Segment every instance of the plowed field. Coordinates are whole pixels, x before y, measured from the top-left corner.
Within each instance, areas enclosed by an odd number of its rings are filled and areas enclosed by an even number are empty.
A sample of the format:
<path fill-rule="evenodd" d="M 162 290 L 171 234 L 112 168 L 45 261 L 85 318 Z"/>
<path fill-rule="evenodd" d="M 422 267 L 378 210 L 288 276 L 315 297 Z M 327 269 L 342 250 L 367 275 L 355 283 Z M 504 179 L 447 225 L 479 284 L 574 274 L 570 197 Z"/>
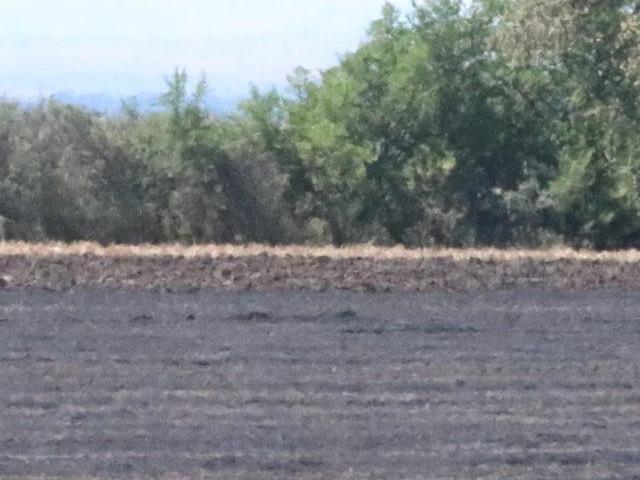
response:
<path fill-rule="evenodd" d="M 509 267 L 482 258 L 462 263 L 460 269 L 447 271 L 454 259 L 436 261 L 415 280 L 415 262 L 401 275 L 388 263 L 389 277 L 361 265 L 330 263 L 371 260 L 301 258 L 284 280 L 259 281 L 252 268 L 240 279 L 233 264 L 221 268 L 222 259 L 107 259 L 97 256 L 33 260 L 28 257 L 2 257 L 2 269 L 13 278 L 0 294 L 0 478 L 54 478 L 386 479 L 640 479 L 640 294 L 632 292 L 637 265 L 618 263 L 613 270 L 594 263 L 581 264 L 575 275 L 553 276 L 559 264 L 514 263 L 532 274 L 521 283 Z M 201 285 L 246 290 L 248 282 L 273 292 L 229 292 L 193 288 Z M 278 261 L 269 256 L 258 259 L 264 275 L 287 271 L 267 264 Z M 504 272 L 496 288 L 488 289 L 487 271 Z M 294 275 L 306 262 L 317 266 L 302 281 Z M 340 285 L 379 293 L 334 291 Z M 473 282 L 461 283 L 464 274 L 482 273 Z M 593 281 L 584 291 L 585 271 Z M 428 293 L 408 293 L 416 285 Z M 360 280 L 349 285 L 349 274 Z M 604 289 L 595 288 L 602 277 Z M 406 292 L 381 293 L 386 289 Z"/>

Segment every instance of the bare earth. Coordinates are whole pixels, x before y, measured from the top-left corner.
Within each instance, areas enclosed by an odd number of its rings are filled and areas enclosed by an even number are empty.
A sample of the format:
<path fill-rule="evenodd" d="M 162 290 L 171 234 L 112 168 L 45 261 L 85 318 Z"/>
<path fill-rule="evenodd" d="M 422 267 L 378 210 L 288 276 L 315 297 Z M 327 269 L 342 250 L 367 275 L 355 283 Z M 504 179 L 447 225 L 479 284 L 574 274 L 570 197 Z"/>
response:
<path fill-rule="evenodd" d="M 554 274 L 563 264 L 501 263 L 434 261 L 415 278 L 415 263 L 362 266 L 370 260 L 339 260 L 328 258 L 300 259 L 281 280 L 253 278 L 286 271 L 269 256 L 258 258 L 261 267 L 239 274 L 234 264 L 222 267 L 222 259 L 133 259 L 112 261 L 96 256 L 33 260 L 15 256 L 0 258 L 1 271 L 12 278 L 0 295 L 0 478 L 66 478 L 373 479 L 640 479 L 640 293 L 636 293 L 638 264 L 564 264 L 565 275 Z M 339 292 L 333 286 L 355 290 L 394 290 L 398 293 Z M 274 291 L 234 293 L 220 290 L 261 290 L 271 285 Z M 305 262 L 315 266 L 299 280 Z M 167 263 L 154 271 L 147 262 Z M 493 281 L 485 272 L 501 272 Z M 407 293 L 410 289 L 431 290 L 426 293 Z M 218 291 L 192 288 L 218 286 Z"/>
<path fill-rule="evenodd" d="M 187 290 L 207 288 L 219 291 L 266 291 L 270 292 L 339 290 L 381 292 L 481 291 L 529 287 L 570 290 L 601 289 L 634 291 L 640 289 L 640 252 L 602 254 L 567 251 L 534 252 L 466 251 L 341 250 L 322 249 L 308 250 L 282 249 L 244 250 L 240 248 L 215 249 L 143 247 L 139 250 L 115 247 L 111 250 L 88 249 L 71 247 L 4 245 L 0 244 L 0 286 L 21 287 L 35 286 L 55 290 L 65 290 L 79 285 L 97 287 Z"/>

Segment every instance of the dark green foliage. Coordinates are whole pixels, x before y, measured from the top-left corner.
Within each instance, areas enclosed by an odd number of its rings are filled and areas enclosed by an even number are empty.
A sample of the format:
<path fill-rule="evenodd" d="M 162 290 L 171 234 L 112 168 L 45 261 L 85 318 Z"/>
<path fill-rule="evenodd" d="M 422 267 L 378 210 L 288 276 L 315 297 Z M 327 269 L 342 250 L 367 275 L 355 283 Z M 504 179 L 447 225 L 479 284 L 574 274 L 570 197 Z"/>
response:
<path fill-rule="evenodd" d="M 132 100 L 123 103 L 122 115 L 108 118 L 50 100 L 28 110 L 7 102 L 0 103 L 0 238 L 91 240 L 106 242 L 220 242 L 403 243 L 411 246 L 446 245 L 540 246 L 557 243 L 603 248 L 640 247 L 640 5 L 634 1 L 478 0 L 470 5 L 456 0 L 436 0 L 417 4 L 407 18 L 387 4 L 358 49 L 344 56 L 336 66 L 318 75 L 299 67 L 290 77 L 288 93 L 253 91 L 236 116 L 216 119 L 203 105 L 208 85 L 203 77 L 190 94 L 187 74 L 178 70 L 168 79 L 161 112 L 141 115 Z"/>

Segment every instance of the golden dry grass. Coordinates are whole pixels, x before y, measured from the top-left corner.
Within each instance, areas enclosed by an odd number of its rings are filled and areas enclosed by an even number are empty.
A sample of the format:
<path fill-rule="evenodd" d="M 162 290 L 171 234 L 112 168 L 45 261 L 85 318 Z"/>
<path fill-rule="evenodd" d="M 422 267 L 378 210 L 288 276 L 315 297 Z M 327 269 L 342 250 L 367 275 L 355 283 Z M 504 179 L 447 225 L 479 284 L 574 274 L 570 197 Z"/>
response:
<path fill-rule="evenodd" d="M 378 259 L 401 259 L 414 260 L 440 258 L 446 258 L 458 261 L 478 260 L 513 261 L 528 259 L 539 261 L 577 260 L 588 261 L 640 262 L 640 250 L 607 251 L 577 250 L 566 248 L 554 248 L 542 250 L 508 249 L 485 248 L 479 249 L 452 249 L 446 248 L 424 249 L 409 249 L 400 246 L 392 247 L 378 247 L 370 245 L 358 245 L 339 248 L 328 246 L 290 246 L 274 247 L 256 244 L 240 245 L 185 245 L 181 244 L 141 245 L 113 245 L 105 246 L 89 242 L 64 243 L 60 242 L 37 243 L 17 242 L 0 242 L 0 256 L 56 257 L 65 256 L 91 255 L 101 257 L 157 257 L 161 256 L 190 258 L 201 257 L 249 257 L 263 254 L 279 257 L 291 256 L 302 257 L 354 258 L 358 257 Z"/>

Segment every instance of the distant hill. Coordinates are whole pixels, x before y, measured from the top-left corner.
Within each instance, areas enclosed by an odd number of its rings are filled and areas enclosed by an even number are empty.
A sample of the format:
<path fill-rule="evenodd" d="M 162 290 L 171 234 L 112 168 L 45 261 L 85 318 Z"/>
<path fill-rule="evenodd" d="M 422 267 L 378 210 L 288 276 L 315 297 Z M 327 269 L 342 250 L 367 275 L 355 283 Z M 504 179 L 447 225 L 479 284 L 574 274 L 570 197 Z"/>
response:
<path fill-rule="evenodd" d="M 78 93 L 71 91 L 59 91 L 50 96 L 61 102 L 80 106 L 91 110 L 110 115 L 120 112 L 123 100 L 130 101 L 134 101 L 137 106 L 142 113 L 147 113 L 158 109 L 158 100 L 161 94 L 143 94 L 126 97 L 97 93 Z M 230 94 L 219 95 L 209 94 L 206 100 L 206 105 L 214 112 L 221 115 L 230 114 L 237 110 L 238 104 L 244 97 L 238 94 L 228 93 Z M 40 99 L 36 97 L 20 101 L 22 103 L 28 105 L 37 103 Z"/>

